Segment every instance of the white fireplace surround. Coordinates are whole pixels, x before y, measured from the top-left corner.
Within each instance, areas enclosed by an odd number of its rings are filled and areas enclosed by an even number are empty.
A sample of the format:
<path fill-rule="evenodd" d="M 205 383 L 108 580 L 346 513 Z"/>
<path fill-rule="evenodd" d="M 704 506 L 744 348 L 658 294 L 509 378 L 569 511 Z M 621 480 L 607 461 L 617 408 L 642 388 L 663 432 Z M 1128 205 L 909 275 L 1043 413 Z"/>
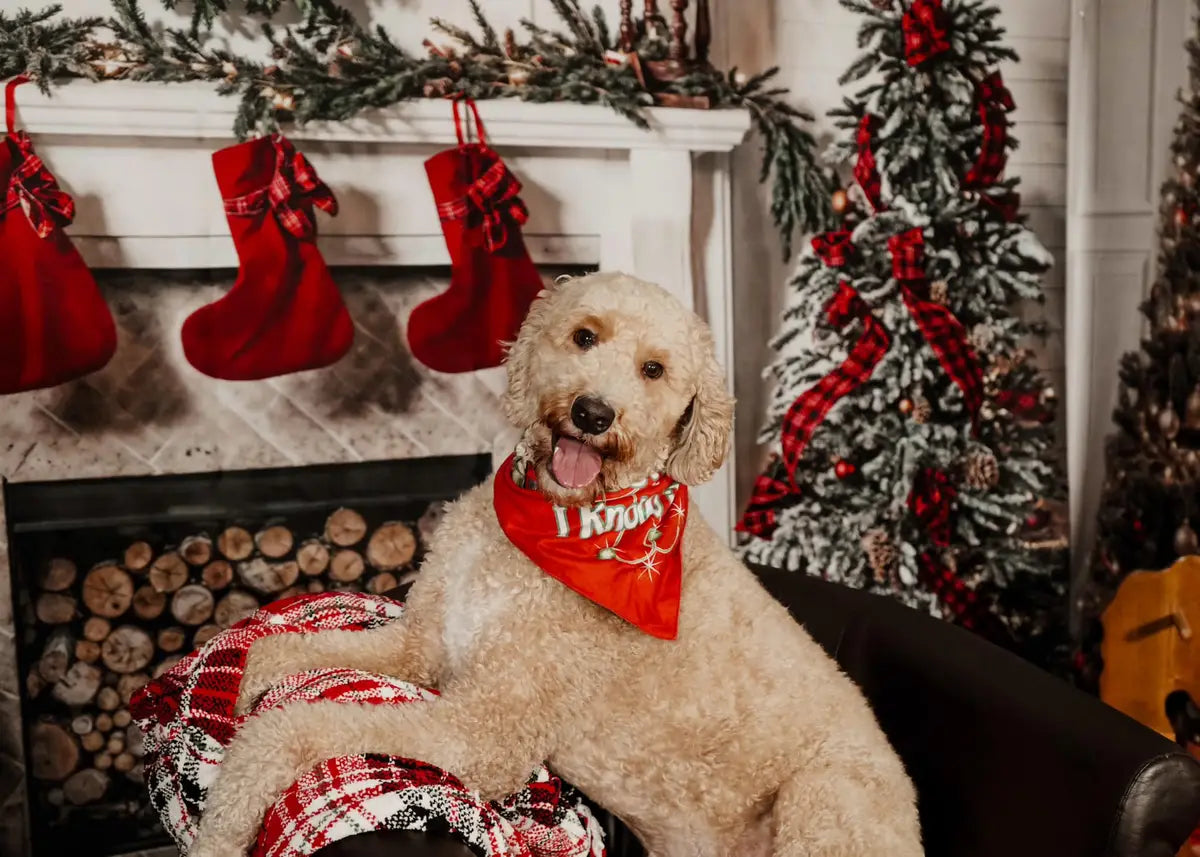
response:
<path fill-rule="evenodd" d="M 712 324 L 718 356 L 732 385 L 734 358 L 730 154 L 750 129 L 745 110 L 648 109 L 651 129 L 642 129 L 605 107 L 496 100 L 478 103 L 489 138 L 523 183 L 531 218 L 524 231 L 534 262 L 541 265 L 596 265 L 605 270 L 622 270 L 663 285 Z M 68 232 L 93 268 L 222 268 L 238 264 L 211 168 L 211 152 L 235 142 L 230 135 L 237 103 L 204 85 L 78 81 L 59 87 L 49 99 L 28 85 L 17 91 L 19 126 L 32 133 L 37 151 L 77 203 L 77 217 Z M 431 266 L 450 264 L 422 163 L 433 153 L 456 142 L 449 100 L 418 100 L 342 123 L 314 123 L 287 131 L 340 200 L 342 212 L 333 220 L 319 214 L 319 246 L 330 265 Z M 692 493 L 700 510 L 718 530 L 731 534 L 735 516 L 733 465 L 728 462 L 712 481 Z M 491 387 L 504 383 L 500 369 L 480 373 Z M 496 438 L 497 453 L 511 447 L 511 438 Z"/>

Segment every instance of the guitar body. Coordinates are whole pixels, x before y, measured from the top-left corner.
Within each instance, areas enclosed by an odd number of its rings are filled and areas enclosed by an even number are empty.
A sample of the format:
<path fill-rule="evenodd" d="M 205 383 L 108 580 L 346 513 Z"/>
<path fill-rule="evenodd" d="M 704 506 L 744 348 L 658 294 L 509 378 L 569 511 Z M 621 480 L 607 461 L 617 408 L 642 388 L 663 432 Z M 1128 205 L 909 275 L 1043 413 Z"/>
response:
<path fill-rule="evenodd" d="M 1181 559 L 1164 571 L 1133 571 L 1121 584 L 1113 600 L 1101 617 L 1104 632 L 1101 650 L 1104 665 L 1100 680 L 1100 695 L 1104 702 L 1172 740 L 1177 738 L 1165 708 L 1168 695 L 1182 690 L 1200 701 L 1200 557 L 1190 556 Z"/>

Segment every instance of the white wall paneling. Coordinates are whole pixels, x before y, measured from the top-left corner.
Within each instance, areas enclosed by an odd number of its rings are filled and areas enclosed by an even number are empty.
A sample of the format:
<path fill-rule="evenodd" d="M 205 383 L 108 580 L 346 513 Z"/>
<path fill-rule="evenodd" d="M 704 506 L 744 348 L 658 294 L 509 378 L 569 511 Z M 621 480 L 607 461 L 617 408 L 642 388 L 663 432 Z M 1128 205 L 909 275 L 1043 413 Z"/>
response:
<path fill-rule="evenodd" d="M 1065 397 L 1068 434 L 1068 472 L 1071 494 L 1072 563 L 1076 578 L 1086 565 L 1093 538 L 1098 495 L 1104 478 L 1104 439 L 1110 432 L 1120 354 L 1136 348 L 1145 328 L 1136 309 L 1154 276 L 1155 233 L 1159 186 L 1166 172 L 1171 131 L 1179 110 L 1174 94 L 1187 77 L 1183 41 L 1192 30 L 1187 0 L 1072 0 L 1073 19 L 1070 64 L 1070 114 L 1067 239 L 1068 267 L 1065 335 L 1067 382 Z"/>

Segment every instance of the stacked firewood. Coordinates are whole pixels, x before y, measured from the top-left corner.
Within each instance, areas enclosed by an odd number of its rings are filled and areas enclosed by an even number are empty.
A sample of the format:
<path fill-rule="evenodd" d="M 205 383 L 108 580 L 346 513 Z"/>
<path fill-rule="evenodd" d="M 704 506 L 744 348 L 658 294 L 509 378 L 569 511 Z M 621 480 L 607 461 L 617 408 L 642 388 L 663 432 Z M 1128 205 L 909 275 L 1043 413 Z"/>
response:
<path fill-rule="evenodd" d="M 83 807 L 114 798 L 116 777 L 139 785 L 143 779 L 141 739 L 128 711 L 131 694 L 199 646 L 269 602 L 299 594 L 338 590 L 385 593 L 414 576 L 420 545 L 437 518 L 434 510 L 413 525 L 388 520 L 372 529 L 358 511 L 340 507 L 325 520 L 323 533 L 298 535 L 286 525 L 277 522 L 256 531 L 232 525 L 212 536 L 198 532 L 173 545 L 157 548 L 148 541 L 133 541 L 118 559 L 103 561 L 82 574 L 76 562 L 64 557 L 51 558 L 37 572 L 32 608 L 33 622 L 41 647 L 26 676 L 26 690 L 37 719 L 30 729 L 31 772 L 50 806 Z"/>

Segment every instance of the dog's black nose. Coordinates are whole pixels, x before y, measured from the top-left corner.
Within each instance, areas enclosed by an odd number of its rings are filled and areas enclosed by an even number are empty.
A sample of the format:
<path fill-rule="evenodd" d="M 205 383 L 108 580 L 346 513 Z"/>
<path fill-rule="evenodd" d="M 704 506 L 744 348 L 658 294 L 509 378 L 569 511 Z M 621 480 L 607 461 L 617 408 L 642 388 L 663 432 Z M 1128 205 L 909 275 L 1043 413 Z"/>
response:
<path fill-rule="evenodd" d="M 571 418 L 574 425 L 584 433 L 596 435 L 602 434 L 609 429 L 615 417 L 615 413 L 612 407 L 600 399 L 588 396 L 581 396 L 573 403 L 571 411 Z"/>

